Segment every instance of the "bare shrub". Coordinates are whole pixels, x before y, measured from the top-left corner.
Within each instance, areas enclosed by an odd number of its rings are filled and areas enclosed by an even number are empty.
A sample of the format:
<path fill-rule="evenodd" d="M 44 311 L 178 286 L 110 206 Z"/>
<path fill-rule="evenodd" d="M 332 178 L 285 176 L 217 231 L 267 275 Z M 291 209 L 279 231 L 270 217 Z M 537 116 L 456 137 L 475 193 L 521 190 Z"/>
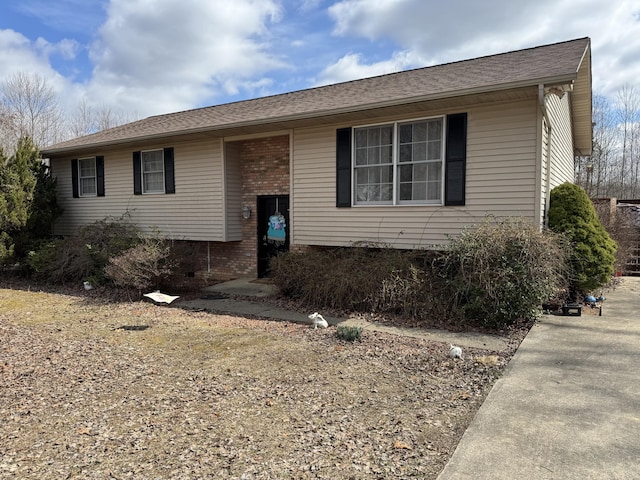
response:
<path fill-rule="evenodd" d="M 40 250 L 34 252 L 30 255 L 37 263 L 37 268 L 32 273 L 36 278 L 58 283 L 79 282 L 87 280 L 96 286 L 105 282 L 104 269 L 110 258 L 118 255 L 138 242 L 138 228 L 129 222 L 126 216 L 119 218 L 107 218 L 93 223 L 82 228 L 75 234 L 55 243 L 53 253 L 51 243 L 43 244 Z"/>
<path fill-rule="evenodd" d="M 323 249 L 309 249 L 303 253 L 291 252 L 274 258 L 272 262 L 273 279 L 283 294 L 297 299 L 310 306 L 356 311 L 370 311 L 380 303 L 377 299 L 383 281 L 394 272 L 408 268 L 409 263 L 408 256 L 400 250 L 385 248 L 371 248 L 363 246 L 356 246 L 345 248 Z"/>
<path fill-rule="evenodd" d="M 633 257 L 634 250 L 640 242 L 640 232 L 635 223 L 634 218 L 627 209 L 617 208 L 615 199 L 607 199 L 603 201 L 593 201 L 596 212 L 600 221 L 610 236 L 618 244 L 618 249 L 615 254 L 615 270 L 620 273 L 625 271 L 627 261 Z"/>
<path fill-rule="evenodd" d="M 567 285 L 566 276 L 570 252 L 566 240 L 561 236 L 548 231 L 541 232 L 528 221 L 521 219 L 509 219 L 501 222 L 489 220 L 464 232 L 450 244 L 443 271 L 445 280 L 450 287 L 454 310 L 467 321 L 493 328 L 500 328 L 514 323 L 518 320 L 534 318 L 539 314 L 541 304 L 554 296 Z"/>
<path fill-rule="evenodd" d="M 138 244 L 109 259 L 108 264 L 104 267 L 105 276 L 113 281 L 116 286 L 141 290 L 153 287 L 158 288 L 162 280 L 168 277 L 172 272 L 172 265 L 169 260 L 171 256 L 171 247 L 170 242 L 157 236 L 144 236 L 140 235 Z"/>
<path fill-rule="evenodd" d="M 407 250 L 358 246 L 332 249 L 310 249 L 302 253 L 290 253 L 279 256 L 272 263 L 273 279 L 284 295 L 297 299 L 311 308 L 330 308 L 349 311 L 370 312 L 398 315 L 418 325 L 446 323 L 457 328 L 464 323 L 499 329 L 522 319 L 531 319 L 539 313 L 541 304 L 566 287 L 565 273 L 568 263 L 568 250 L 562 237 L 547 231 L 541 232 L 526 220 L 514 219 L 502 222 L 487 221 L 462 233 L 445 251 Z"/>

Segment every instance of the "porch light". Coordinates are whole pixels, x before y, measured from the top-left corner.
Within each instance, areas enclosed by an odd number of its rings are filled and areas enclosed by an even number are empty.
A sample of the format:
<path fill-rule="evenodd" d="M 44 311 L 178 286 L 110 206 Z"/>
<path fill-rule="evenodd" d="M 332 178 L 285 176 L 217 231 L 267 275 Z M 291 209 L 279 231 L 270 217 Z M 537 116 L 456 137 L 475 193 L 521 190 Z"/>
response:
<path fill-rule="evenodd" d="M 247 205 L 248 206 L 244 206 L 242 210 L 242 215 L 243 219 L 249 219 L 251 216 L 251 207 Z"/>

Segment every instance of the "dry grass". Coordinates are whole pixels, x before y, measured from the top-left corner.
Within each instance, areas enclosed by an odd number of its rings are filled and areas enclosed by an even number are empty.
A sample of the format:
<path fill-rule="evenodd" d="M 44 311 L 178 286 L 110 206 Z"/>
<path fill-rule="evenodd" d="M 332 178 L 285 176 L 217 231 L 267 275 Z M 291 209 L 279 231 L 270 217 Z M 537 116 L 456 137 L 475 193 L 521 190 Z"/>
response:
<path fill-rule="evenodd" d="M 465 351 L 465 360 L 455 361 L 447 357 L 449 345 L 364 331 L 362 342 L 349 343 L 338 341 L 333 328 L 313 331 L 308 326 L 183 311 L 141 302 L 104 303 L 87 294 L 69 295 L 0 288 L 0 477 L 9 479 L 202 478 L 320 478 L 332 479 L 387 478 L 436 478 L 486 394 L 513 352 Z"/>

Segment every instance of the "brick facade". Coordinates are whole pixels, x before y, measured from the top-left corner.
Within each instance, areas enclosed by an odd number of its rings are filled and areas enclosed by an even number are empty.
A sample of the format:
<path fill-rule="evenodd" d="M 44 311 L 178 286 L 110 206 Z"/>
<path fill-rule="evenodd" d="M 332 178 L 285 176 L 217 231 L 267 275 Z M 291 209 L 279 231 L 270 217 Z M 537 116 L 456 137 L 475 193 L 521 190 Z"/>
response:
<path fill-rule="evenodd" d="M 188 242 L 194 255 L 194 270 L 198 275 L 221 280 L 243 277 L 257 277 L 257 251 L 258 247 L 257 230 L 257 197 L 264 195 L 288 195 L 290 188 L 290 159 L 289 136 L 280 136 L 240 141 L 239 160 L 241 164 L 242 198 L 242 206 L 250 206 L 252 210 L 251 218 L 242 220 L 242 241 L 236 242 L 203 242 Z M 210 265 L 211 272 L 207 273 Z"/>

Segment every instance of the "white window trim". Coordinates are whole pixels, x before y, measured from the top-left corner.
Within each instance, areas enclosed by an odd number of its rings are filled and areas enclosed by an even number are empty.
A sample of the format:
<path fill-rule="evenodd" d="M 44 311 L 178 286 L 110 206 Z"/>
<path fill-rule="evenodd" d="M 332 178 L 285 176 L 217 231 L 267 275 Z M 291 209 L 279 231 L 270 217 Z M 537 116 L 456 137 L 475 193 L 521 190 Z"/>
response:
<path fill-rule="evenodd" d="M 78 170 L 78 196 L 82 198 L 83 197 L 97 197 L 97 166 L 96 157 L 91 157 L 79 158 L 77 166 Z M 94 173 L 93 177 L 83 177 L 81 165 L 83 161 L 93 161 Z M 83 179 L 93 178 L 94 192 L 90 193 L 85 193 L 83 190 Z"/>
<path fill-rule="evenodd" d="M 142 194 L 145 195 L 166 194 L 165 180 L 164 159 L 164 150 L 160 148 L 161 149 L 155 149 L 145 150 L 141 151 L 140 158 L 140 166 L 141 184 Z M 162 160 L 162 190 L 157 190 L 147 191 L 146 186 L 145 177 L 145 173 L 160 173 L 158 172 L 145 172 L 144 154 L 152 152 L 160 152 Z"/>
<path fill-rule="evenodd" d="M 359 125 L 352 127 L 351 158 L 351 186 L 352 206 L 357 207 L 379 207 L 402 206 L 443 206 L 445 194 L 445 170 L 446 166 L 445 157 L 446 135 L 446 115 L 436 115 L 434 116 L 422 117 Z M 442 119 L 441 160 L 442 171 L 441 176 L 440 199 L 436 201 L 400 201 L 399 196 L 398 155 L 399 157 L 398 125 L 408 123 L 423 121 L 434 119 Z M 356 191 L 355 165 L 356 159 L 356 149 L 355 132 L 357 129 L 374 127 L 375 126 L 393 125 L 392 151 L 393 173 L 393 185 L 392 202 L 357 202 Z"/>

